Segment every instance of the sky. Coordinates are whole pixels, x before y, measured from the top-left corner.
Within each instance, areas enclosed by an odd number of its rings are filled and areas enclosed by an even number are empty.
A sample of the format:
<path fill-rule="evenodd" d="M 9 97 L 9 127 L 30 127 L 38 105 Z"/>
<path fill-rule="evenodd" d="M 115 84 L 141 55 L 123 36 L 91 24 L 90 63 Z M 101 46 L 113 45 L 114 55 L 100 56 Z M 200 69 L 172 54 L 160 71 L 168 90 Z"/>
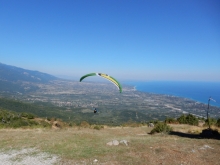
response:
<path fill-rule="evenodd" d="M 18 0 L 0 0 L 0 62 L 6 64 L 51 74 L 60 77 L 79 79 L 82 75 L 93 72 L 97 72 L 106 73 L 120 80 L 129 80 L 144 81 L 161 80 L 184 81 L 220 81 L 220 0 Z"/>

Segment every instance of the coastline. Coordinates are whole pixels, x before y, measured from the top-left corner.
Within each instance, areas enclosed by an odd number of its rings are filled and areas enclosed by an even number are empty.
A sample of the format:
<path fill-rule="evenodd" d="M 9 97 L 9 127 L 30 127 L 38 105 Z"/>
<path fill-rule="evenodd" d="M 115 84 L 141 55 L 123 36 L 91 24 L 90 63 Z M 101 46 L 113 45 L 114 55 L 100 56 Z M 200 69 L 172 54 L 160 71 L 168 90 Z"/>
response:
<path fill-rule="evenodd" d="M 209 97 L 212 97 L 215 101 L 216 102 L 212 101 L 210 102 L 210 106 L 214 106 L 220 108 L 220 82 L 171 82 L 165 81 L 167 82 L 161 81 L 140 82 L 136 82 L 134 81 L 132 82 L 128 82 L 125 84 L 131 85 L 135 91 L 137 91 L 155 94 L 159 94 L 169 96 L 184 98 L 189 99 L 198 103 L 202 103 L 206 105 L 208 104 Z"/>

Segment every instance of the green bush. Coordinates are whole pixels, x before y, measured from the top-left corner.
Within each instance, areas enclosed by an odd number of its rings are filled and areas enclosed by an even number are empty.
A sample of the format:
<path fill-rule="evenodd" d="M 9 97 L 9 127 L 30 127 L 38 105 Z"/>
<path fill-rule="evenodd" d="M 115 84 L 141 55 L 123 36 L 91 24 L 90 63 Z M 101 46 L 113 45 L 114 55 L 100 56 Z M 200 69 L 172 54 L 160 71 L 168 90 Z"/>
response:
<path fill-rule="evenodd" d="M 49 128 L 47 127 L 51 127 L 51 124 L 50 124 L 45 121 L 41 121 L 40 124 L 41 126 Z"/>
<path fill-rule="evenodd" d="M 181 115 L 178 119 L 177 117 L 177 121 L 181 124 L 187 124 L 186 120 L 186 116 L 185 115 Z"/>
<path fill-rule="evenodd" d="M 198 125 L 198 118 L 197 118 L 191 114 L 187 114 L 189 115 L 181 115 L 178 119 L 177 117 L 177 121 L 181 124 L 197 125 Z"/>
<path fill-rule="evenodd" d="M 21 127 L 28 126 L 30 125 L 28 121 L 27 120 L 23 120 L 19 119 L 20 120 L 16 120 L 10 123 L 10 127 L 17 128 Z"/>
<path fill-rule="evenodd" d="M 34 115 L 30 113 L 22 113 L 21 116 L 28 119 L 34 119 Z"/>
<path fill-rule="evenodd" d="M 187 124 L 194 125 L 198 125 L 198 118 L 197 118 L 191 114 L 188 114 L 186 117 Z"/>
<path fill-rule="evenodd" d="M 29 120 L 29 125 L 32 126 L 39 125 L 39 123 L 33 120 Z"/>
<path fill-rule="evenodd" d="M 104 126 L 102 125 L 95 125 L 93 128 L 97 130 L 104 129 Z"/>
<path fill-rule="evenodd" d="M 163 122 L 158 122 L 160 123 L 157 123 L 153 129 L 152 129 L 150 133 L 152 134 L 157 133 L 167 133 L 171 131 L 172 131 L 172 127 L 168 126 L 167 124 Z"/>
<path fill-rule="evenodd" d="M 216 126 L 219 127 L 220 127 L 220 118 L 219 118 L 216 123 Z"/>
<path fill-rule="evenodd" d="M 178 121 L 176 119 L 172 118 L 166 118 L 165 121 L 165 123 L 170 124 L 178 123 Z"/>

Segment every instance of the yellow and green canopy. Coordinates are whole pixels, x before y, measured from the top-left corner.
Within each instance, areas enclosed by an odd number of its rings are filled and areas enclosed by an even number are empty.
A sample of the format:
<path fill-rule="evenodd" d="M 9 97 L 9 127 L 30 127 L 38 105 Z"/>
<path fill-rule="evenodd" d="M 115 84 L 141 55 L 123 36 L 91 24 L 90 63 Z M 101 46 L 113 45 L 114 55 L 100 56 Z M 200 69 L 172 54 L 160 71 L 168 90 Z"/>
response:
<path fill-rule="evenodd" d="M 106 74 L 102 73 L 91 73 L 87 74 L 83 76 L 80 78 L 80 82 L 87 77 L 92 76 L 99 76 L 104 78 L 110 81 L 119 89 L 120 93 L 122 92 L 122 87 L 118 81 L 114 78 Z"/>

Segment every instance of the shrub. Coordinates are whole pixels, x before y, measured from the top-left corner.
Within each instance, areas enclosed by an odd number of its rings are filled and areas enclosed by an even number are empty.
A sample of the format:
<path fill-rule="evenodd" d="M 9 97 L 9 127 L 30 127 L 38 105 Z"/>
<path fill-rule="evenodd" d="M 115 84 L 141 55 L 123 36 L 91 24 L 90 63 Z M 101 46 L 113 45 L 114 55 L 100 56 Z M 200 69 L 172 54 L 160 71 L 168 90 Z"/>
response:
<path fill-rule="evenodd" d="M 22 113 L 21 116 L 25 118 L 32 119 L 34 119 L 34 115 L 30 113 Z"/>
<path fill-rule="evenodd" d="M 181 124 L 186 124 L 187 123 L 186 120 L 186 116 L 185 115 L 181 115 L 178 119 L 177 117 L 177 121 Z"/>
<path fill-rule="evenodd" d="M 50 125 L 49 123 L 45 121 L 41 121 L 40 124 L 41 125 L 44 127 L 51 127 L 51 123 Z"/>
<path fill-rule="evenodd" d="M 178 122 L 176 119 L 172 118 L 166 118 L 165 121 L 165 123 L 173 124 L 177 124 Z"/>
<path fill-rule="evenodd" d="M 194 125 L 198 125 L 198 118 L 197 118 L 191 114 L 187 114 L 189 115 L 184 116 L 186 115 L 182 115 L 177 119 L 180 124 L 185 124 Z"/>
<path fill-rule="evenodd" d="M 33 120 L 29 120 L 30 127 L 31 126 L 39 125 L 39 123 Z"/>
<path fill-rule="evenodd" d="M 194 125 L 198 125 L 198 119 L 194 116 L 192 114 L 188 114 L 186 117 L 187 124 Z"/>
<path fill-rule="evenodd" d="M 173 130 L 172 129 L 172 128 L 165 123 L 164 122 L 160 122 L 157 124 L 156 125 L 154 128 L 155 129 L 152 129 L 150 133 L 152 134 L 157 133 L 167 133 Z"/>
<path fill-rule="evenodd" d="M 216 126 L 219 127 L 220 127 L 220 118 L 219 118 L 216 123 Z"/>
<path fill-rule="evenodd" d="M 96 125 L 95 124 L 94 129 L 99 130 L 104 128 L 104 126 L 100 125 Z"/>
<path fill-rule="evenodd" d="M 11 123 L 10 124 L 11 127 L 16 128 L 27 126 L 29 126 L 30 125 L 28 121 L 26 120 L 17 120 Z"/>
<path fill-rule="evenodd" d="M 210 126 L 215 125 L 217 125 L 217 120 L 213 118 L 209 118 L 208 121 L 206 118 L 205 122 L 205 126 L 209 126 L 210 124 Z"/>

